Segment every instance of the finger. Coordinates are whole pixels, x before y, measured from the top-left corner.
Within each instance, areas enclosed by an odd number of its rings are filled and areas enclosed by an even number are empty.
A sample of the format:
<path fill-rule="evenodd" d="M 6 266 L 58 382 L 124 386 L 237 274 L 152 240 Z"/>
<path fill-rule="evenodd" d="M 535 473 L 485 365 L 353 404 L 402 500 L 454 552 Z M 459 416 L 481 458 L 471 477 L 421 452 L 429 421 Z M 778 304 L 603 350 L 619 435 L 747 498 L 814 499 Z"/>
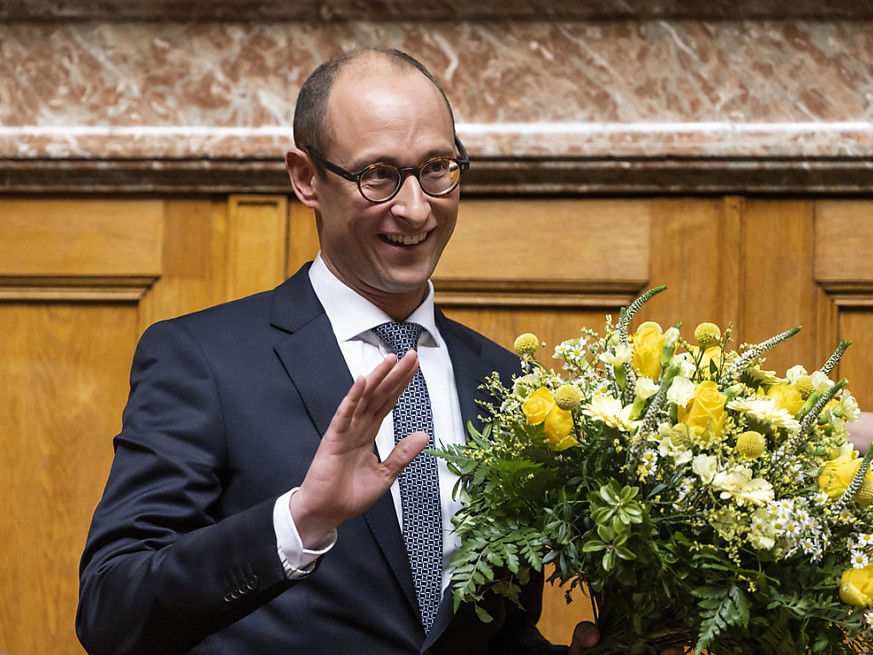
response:
<path fill-rule="evenodd" d="M 429 436 L 424 432 L 419 431 L 411 434 L 399 441 L 382 463 L 383 470 L 390 476 L 392 481 L 398 477 L 404 468 L 412 462 L 427 446 L 429 442 Z"/>
<path fill-rule="evenodd" d="M 358 377 L 341 402 L 332 419 L 329 427 L 329 431 L 344 432 L 348 430 L 355 415 L 356 410 L 366 389 L 366 380 L 362 377 Z"/>
<path fill-rule="evenodd" d="M 581 655 L 584 649 L 591 648 L 598 644 L 600 637 L 599 630 L 595 624 L 589 621 L 584 621 L 577 624 L 574 630 L 571 644 L 568 651 L 568 655 Z"/>
<path fill-rule="evenodd" d="M 392 410 L 401 394 L 408 386 L 418 369 L 418 360 L 417 353 L 410 351 L 400 359 L 396 363 L 386 376 L 377 384 L 370 384 L 369 379 L 366 400 L 366 411 L 370 411 L 381 420 Z"/>
<path fill-rule="evenodd" d="M 344 432 L 349 430 L 359 411 L 365 411 L 368 402 L 368 389 L 380 386 L 395 366 L 396 357 L 392 354 L 385 357 L 368 375 L 357 378 L 341 402 L 329 426 L 335 431 Z M 370 390 L 369 395 L 373 395 Z"/>

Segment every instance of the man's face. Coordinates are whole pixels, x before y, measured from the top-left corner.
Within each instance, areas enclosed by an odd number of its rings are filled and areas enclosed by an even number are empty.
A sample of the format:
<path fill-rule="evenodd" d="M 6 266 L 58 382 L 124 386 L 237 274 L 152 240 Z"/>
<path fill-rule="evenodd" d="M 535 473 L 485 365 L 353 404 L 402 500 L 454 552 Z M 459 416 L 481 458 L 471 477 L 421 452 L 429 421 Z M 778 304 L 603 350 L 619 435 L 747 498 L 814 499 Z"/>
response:
<path fill-rule="evenodd" d="M 459 189 L 439 198 L 425 195 L 415 176 L 406 177 L 397 195 L 388 201 L 376 204 L 363 199 L 355 183 L 324 170 L 316 181 L 318 192 L 317 219 L 322 255 L 330 269 L 350 287 L 393 315 L 393 307 L 414 309 L 424 297 L 427 283 L 454 229 L 458 213 Z M 436 156 L 455 157 L 453 125 L 443 97 L 430 81 L 416 71 L 399 71 L 385 64 L 365 70 L 354 67 L 342 73 L 335 83 L 328 102 L 329 138 L 323 156 L 353 173 L 375 162 L 389 163 L 399 167 L 417 166 Z"/>

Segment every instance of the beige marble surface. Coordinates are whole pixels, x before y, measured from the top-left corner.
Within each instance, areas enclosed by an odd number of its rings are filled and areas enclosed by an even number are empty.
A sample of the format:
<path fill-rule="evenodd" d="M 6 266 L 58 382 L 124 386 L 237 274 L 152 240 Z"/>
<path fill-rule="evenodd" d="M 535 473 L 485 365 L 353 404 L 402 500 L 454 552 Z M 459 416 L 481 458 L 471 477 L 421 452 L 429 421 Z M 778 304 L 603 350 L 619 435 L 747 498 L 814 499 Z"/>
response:
<path fill-rule="evenodd" d="M 420 57 L 443 82 L 456 110 L 459 134 L 473 157 L 485 161 L 570 160 L 639 161 L 731 160 L 761 162 L 791 161 L 814 169 L 819 161 L 854 162 L 854 171 L 864 174 L 873 158 L 873 20 L 721 20 L 677 19 L 425 21 L 174 21 L 116 20 L 6 20 L 0 29 L 0 187 L 11 188 L 2 173 L 28 162 L 119 161 L 222 161 L 277 162 L 291 139 L 290 126 L 297 89 L 315 65 L 342 50 L 366 44 L 400 48 Z"/>
<path fill-rule="evenodd" d="M 400 0 L 154 0 L 145 3 L 140 0 L 0 0 L 0 18 L 21 19 L 93 18 L 115 20 L 122 18 L 180 19 L 188 21 L 192 18 L 321 20 L 326 21 L 444 20 L 448 21 L 489 19 L 536 20 L 580 20 L 611 18 L 822 18 L 827 19 L 873 17 L 873 7 L 861 0 L 538 0 L 534 3 L 529 0 L 443 0 L 429 3 Z"/>

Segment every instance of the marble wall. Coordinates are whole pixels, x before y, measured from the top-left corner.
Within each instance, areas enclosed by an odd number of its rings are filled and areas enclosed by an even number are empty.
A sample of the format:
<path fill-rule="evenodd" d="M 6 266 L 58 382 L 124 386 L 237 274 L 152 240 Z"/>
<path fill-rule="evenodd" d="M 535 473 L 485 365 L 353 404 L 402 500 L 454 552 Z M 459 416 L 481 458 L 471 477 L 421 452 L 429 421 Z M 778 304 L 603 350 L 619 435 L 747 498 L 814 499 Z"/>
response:
<path fill-rule="evenodd" d="M 0 192 L 60 191 L 203 192 L 288 191 L 281 163 L 299 85 L 319 61 L 360 44 L 396 47 L 416 55 L 442 80 L 455 107 L 459 133 L 475 162 L 464 189 L 472 192 L 553 193 L 864 193 L 873 190 L 873 17 L 855 3 L 792 3 L 775 1 L 741 11 L 718 2 L 698 11 L 668 3 L 589 2 L 583 12 L 573 3 L 543 3 L 540 16 L 530 17 L 530 2 L 484 3 L 465 13 L 461 1 L 442 5 L 444 14 L 428 14 L 384 1 L 380 17 L 371 4 L 328 2 L 280 3 L 223 0 L 206 12 L 197 2 L 152 3 L 146 12 L 128 0 L 73 4 L 54 2 L 0 2 Z"/>

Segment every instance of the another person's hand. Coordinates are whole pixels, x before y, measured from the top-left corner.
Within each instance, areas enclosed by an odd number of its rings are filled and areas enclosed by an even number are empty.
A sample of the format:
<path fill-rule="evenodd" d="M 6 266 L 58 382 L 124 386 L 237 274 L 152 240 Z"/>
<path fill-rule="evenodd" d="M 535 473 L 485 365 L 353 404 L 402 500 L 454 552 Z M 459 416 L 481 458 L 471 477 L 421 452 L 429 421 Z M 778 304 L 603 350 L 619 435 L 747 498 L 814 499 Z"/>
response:
<path fill-rule="evenodd" d="M 597 645 L 600 639 L 600 634 L 596 625 L 589 621 L 582 621 L 575 627 L 571 643 L 568 650 L 568 655 L 583 655 L 586 648 L 592 648 Z M 686 652 L 683 646 L 667 646 L 659 651 L 659 655 L 682 655 Z"/>
<path fill-rule="evenodd" d="M 861 412 L 858 421 L 845 424 L 849 434 L 849 440 L 859 452 L 864 453 L 873 443 L 873 412 Z"/>
<path fill-rule="evenodd" d="M 418 369 L 417 353 L 411 351 L 398 361 L 394 355 L 387 356 L 368 376 L 357 379 L 338 408 L 321 442 L 299 490 L 291 496 L 289 507 L 304 548 L 317 543 L 343 522 L 362 513 L 384 494 L 401 472 L 428 445 L 428 436 L 423 432 L 415 432 L 398 442 L 387 458 L 380 462 L 374 451 L 375 439 L 383 419 L 388 415 Z"/>
<path fill-rule="evenodd" d="M 585 649 L 591 648 L 597 645 L 600 638 L 600 634 L 596 625 L 589 621 L 582 621 L 576 625 L 573 634 L 571 643 L 568 650 L 568 655 L 581 655 Z"/>

